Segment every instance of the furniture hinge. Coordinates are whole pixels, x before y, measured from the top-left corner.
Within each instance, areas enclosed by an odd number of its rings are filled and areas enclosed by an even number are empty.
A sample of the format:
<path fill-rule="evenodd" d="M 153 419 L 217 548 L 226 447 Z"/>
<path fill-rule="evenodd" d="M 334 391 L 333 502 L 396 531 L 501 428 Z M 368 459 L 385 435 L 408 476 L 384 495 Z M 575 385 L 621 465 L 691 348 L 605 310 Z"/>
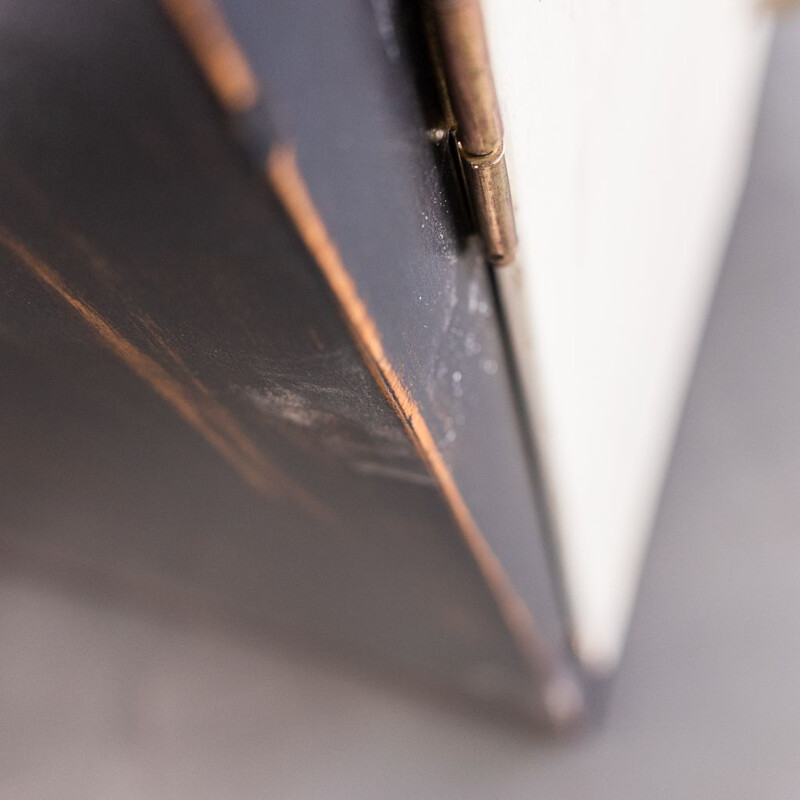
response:
<path fill-rule="evenodd" d="M 512 262 L 518 245 L 506 162 L 502 122 L 491 67 L 479 0 L 426 0 L 434 33 L 435 61 L 441 68 L 444 77 L 440 84 L 445 94 L 444 103 L 453 113 L 459 155 L 477 229 L 482 237 L 487 260 L 496 266 Z"/>

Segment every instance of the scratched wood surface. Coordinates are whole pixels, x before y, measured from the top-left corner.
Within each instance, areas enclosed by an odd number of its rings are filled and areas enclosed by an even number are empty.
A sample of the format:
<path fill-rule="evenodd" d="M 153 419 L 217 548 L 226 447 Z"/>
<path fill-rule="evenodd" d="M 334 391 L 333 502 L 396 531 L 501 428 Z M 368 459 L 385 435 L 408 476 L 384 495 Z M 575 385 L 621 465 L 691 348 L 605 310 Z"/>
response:
<path fill-rule="evenodd" d="M 288 4 L 271 4 L 269 18 L 246 4 L 221 5 L 262 94 L 252 109 L 231 118 L 159 6 L 142 0 L 34 0 L 10 7 L 2 25 L 0 111 L 0 537 L 5 555 L 27 568 L 51 568 L 156 595 L 224 610 L 258 624 L 282 626 L 419 677 L 538 715 L 566 657 L 490 283 L 446 180 L 448 152 L 428 139 L 425 93 L 419 89 L 420 56 L 394 26 L 398 10 L 345 5 L 335 14 Z M 304 71 L 289 44 L 327 50 Z M 372 142 L 356 159 L 356 128 Z M 341 36 L 322 35 L 338 16 Z"/>

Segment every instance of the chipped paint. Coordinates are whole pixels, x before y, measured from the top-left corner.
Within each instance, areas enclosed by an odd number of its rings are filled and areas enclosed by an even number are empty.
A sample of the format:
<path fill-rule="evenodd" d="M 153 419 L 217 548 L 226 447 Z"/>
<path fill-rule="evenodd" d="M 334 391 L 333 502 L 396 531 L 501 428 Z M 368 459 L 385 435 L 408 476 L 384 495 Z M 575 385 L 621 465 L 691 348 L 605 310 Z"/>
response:
<path fill-rule="evenodd" d="M 537 671 L 550 672 L 549 656 L 539 645 L 535 624 L 530 611 L 517 593 L 504 569 L 478 527 L 448 467 L 425 419 L 385 353 L 380 334 L 339 254 L 312 199 L 297 165 L 294 150 L 286 145 L 277 145 L 270 150 L 265 167 L 267 179 L 284 207 L 338 302 L 344 319 L 368 369 L 402 422 L 420 457 L 426 465 L 448 505 L 479 568 L 522 652 Z"/>
<path fill-rule="evenodd" d="M 122 334 L 108 319 L 74 292 L 64 281 L 59 273 L 11 232 L 0 226 L 0 244 L 17 258 L 40 283 L 66 303 L 94 333 L 102 344 L 160 396 L 187 422 L 194 428 L 232 465 L 245 481 L 265 497 L 272 499 L 287 496 L 307 509 L 317 518 L 330 520 L 330 512 L 314 498 L 271 463 L 265 455 L 249 438 L 227 409 L 220 404 L 203 384 L 191 374 L 176 354 L 164 345 L 164 339 L 151 320 L 142 314 L 141 319 L 153 335 L 153 341 L 162 343 L 162 352 L 172 363 L 172 372 L 168 371 L 160 362 L 139 348 Z"/>

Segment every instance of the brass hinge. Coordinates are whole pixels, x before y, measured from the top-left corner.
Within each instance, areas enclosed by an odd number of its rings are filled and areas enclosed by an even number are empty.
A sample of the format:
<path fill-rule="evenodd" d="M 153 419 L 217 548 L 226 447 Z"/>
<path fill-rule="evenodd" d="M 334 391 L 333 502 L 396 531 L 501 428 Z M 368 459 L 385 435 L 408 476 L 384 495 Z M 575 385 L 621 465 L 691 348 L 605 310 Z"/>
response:
<path fill-rule="evenodd" d="M 458 150 L 477 228 L 482 238 L 487 259 L 494 265 L 509 264 L 515 257 L 517 238 L 506 163 L 502 122 L 494 84 L 479 0 L 425 0 L 433 25 L 439 63 L 443 72 L 443 89 L 447 94 L 446 103 L 452 110 L 455 120 Z"/>

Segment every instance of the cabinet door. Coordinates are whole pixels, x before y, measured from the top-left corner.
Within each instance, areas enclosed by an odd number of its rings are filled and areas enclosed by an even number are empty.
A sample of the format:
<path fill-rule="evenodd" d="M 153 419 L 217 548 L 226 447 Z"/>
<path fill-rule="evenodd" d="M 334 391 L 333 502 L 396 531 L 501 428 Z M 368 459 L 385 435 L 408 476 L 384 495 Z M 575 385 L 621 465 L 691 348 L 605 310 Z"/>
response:
<path fill-rule="evenodd" d="M 467 218 L 448 140 L 431 135 L 441 112 L 419 8 L 366 3 L 114 2 L 32 0 L 9 9 L 2 22 L 0 254 L 2 265 L 0 512 L 3 546 L 14 562 L 58 576 L 70 587 L 100 586 L 108 599 L 130 597 L 218 614 L 233 622 L 284 631 L 444 689 L 560 725 L 580 712 L 581 699 L 549 566 L 523 424 L 488 266 Z"/>

